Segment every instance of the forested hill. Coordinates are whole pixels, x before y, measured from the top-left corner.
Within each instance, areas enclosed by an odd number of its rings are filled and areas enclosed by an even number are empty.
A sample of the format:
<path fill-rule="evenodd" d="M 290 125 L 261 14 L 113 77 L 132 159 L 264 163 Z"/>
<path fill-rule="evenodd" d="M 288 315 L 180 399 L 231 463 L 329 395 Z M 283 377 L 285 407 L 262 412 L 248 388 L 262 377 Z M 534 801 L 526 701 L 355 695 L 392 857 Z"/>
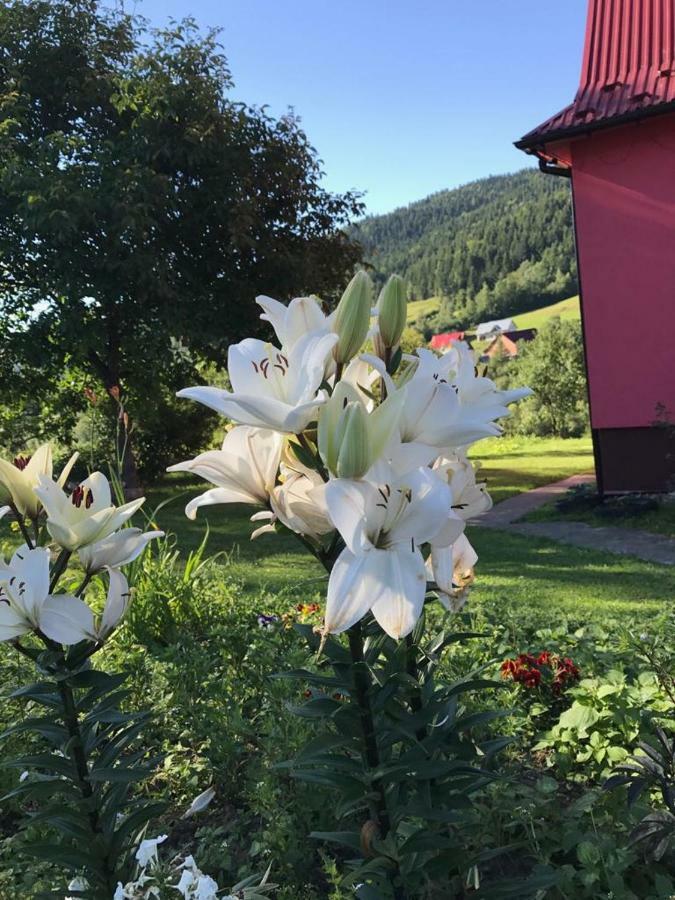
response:
<path fill-rule="evenodd" d="M 468 325 L 483 317 L 514 314 L 577 293 L 569 183 L 566 179 L 546 176 L 531 168 L 513 174 L 486 178 L 451 190 L 443 191 L 388 214 L 366 218 L 356 225 L 354 231 L 364 247 L 365 259 L 373 265 L 378 282 L 395 271 L 407 279 L 413 298 L 419 299 L 437 295 L 443 297 L 438 321 L 434 326 Z"/>

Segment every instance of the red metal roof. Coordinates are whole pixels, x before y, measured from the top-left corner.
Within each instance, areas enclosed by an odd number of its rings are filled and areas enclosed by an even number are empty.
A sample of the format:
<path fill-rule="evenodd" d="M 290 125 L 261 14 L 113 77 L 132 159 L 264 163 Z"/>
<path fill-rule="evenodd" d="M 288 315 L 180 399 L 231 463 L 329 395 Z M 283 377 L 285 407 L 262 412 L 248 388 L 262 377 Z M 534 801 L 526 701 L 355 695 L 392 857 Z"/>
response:
<path fill-rule="evenodd" d="M 465 335 L 465 331 L 457 331 L 453 332 L 443 333 L 432 336 L 430 343 L 431 349 L 442 349 L 454 342 L 464 340 Z"/>
<path fill-rule="evenodd" d="M 546 143 L 626 121 L 675 110 L 675 0 L 589 0 L 585 43 L 580 84 L 574 102 L 527 134 L 515 145 L 521 149 L 535 149 Z"/>

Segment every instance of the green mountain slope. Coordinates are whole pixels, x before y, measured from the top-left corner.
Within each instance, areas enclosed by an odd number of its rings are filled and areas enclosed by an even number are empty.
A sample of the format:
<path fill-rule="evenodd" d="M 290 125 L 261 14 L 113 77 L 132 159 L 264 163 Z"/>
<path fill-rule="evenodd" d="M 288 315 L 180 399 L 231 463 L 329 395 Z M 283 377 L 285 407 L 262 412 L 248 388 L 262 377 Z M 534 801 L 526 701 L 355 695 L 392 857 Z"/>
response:
<path fill-rule="evenodd" d="M 362 243 L 367 261 L 373 266 L 375 279 L 381 281 L 394 271 L 408 280 L 412 299 L 440 296 L 440 310 L 428 325 L 466 327 L 477 320 L 518 313 L 568 297 L 577 291 L 569 185 L 565 179 L 547 177 L 530 168 L 514 174 L 491 177 L 431 196 L 388 214 L 364 219 L 355 226 L 355 234 Z"/>

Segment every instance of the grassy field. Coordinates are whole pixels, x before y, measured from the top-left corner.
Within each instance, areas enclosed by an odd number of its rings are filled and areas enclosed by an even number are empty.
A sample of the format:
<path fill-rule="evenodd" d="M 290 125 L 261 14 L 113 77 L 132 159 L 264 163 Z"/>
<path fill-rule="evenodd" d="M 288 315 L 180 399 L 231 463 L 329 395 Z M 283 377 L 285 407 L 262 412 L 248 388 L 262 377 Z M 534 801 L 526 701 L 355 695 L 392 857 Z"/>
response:
<path fill-rule="evenodd" d="M 616 556 L 474 527 L 468 532 L 480 556 L 474 603 L 503 611 L 505 621 L 524 617 L 542 627 L 560 625 L 561 617 L 569 620 L 571 628 L 590 621 L 604 622 L 607 617 L 634 616 L 645 621 L 664 608 L 675 591 L 675 570 Z M 325 589 L 326 575 L 290 534 L 264 535 L 251 543 L 250 510 L 237 506 L 216 507 L 200 512 L 197 521 L 189 522 L 182 513 L 186 500 L 204 487 L 196 482 L 177 481 L 150 493 L 149 505 L 171 498 L 156 516 L 160 526 L 176 534 L 182 553 L 198 548 L 209 522 L 208 553 L 219 552 L 228 576 L 239 582 L 243 591 L 273 595 L 276 601 L 286 596 L 289 603 L 320 598 Z M 490 491 L 497 501 L 513 494 L 592 467 L 590 438 L 568 440 L 538 439 L 497 439 L 481 442 L 472 456 L 483 461 Z"/>
<path fill-rule="evenodd" d="M 408 324 L 414 324 L 419 316 L 437 312 L 440 304 L 440 297 L 433 297 L 428 299 L 422 300 L 412 301 L 408 303 L 407 312 L 407 320 Z"/>
<path fill-rule="evenodd" d="M 570 475 L 594 471 L 591 436 L 571 439 L 514 437 L 510 438 L 493 438 L 479 442 L 471 452 L 471 457 L 482 464 L 482 476 L 488 483 L 488 489 L 495 503 L 521 492 L 562 479 Z"/>
<path fill-rule="evenodd" d="M 539 328 L 550 318 L 557 316 L 564 320 L 579 320 L 580 314 L 579 297 L 575 296 L 535 310 L 515 316 L 514 321 L 519 329 Z M 441 298 L 433 297 L 425 300 L 413 301 L 408 304 L 408 324 L 414 324 L 418 317 L 438 310 Z"/>

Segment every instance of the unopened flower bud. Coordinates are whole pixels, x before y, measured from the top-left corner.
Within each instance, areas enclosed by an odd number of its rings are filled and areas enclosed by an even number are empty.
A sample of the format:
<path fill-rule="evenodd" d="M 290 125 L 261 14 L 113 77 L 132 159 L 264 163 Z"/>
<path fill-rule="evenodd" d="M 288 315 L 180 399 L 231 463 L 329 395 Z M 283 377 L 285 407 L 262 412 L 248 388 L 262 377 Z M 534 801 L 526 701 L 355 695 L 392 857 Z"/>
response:
<path fill-rule="evenodd" d="M 392 275 L 381 290 L 377 303 L 379 333 L 385 346 L 390 348 L 397 347 L 406 324 L 407 310 L 407 303 L 404 279 L 397 275 Z"/>
<path fill-rule="evenodd" d="M 372 299 L 372 283 L 366 272 L 361 270 L 353 277 L 342 296 L 337 308 L 334 328 L 339 337 L 334 350 L 334 356 L 337 364 L 344 364 L 350 361 L 360 350 L 366 338 L 369 327 Z"/>
<path fill-rule="evenodd" d="M 338 443 L 336 473 L 340 478 L 361 478 L 369 468 L 370 462 L 367 414 L 362 404 L 357 401 L 348 403 L 341 414 L 338 426 Z"/>

